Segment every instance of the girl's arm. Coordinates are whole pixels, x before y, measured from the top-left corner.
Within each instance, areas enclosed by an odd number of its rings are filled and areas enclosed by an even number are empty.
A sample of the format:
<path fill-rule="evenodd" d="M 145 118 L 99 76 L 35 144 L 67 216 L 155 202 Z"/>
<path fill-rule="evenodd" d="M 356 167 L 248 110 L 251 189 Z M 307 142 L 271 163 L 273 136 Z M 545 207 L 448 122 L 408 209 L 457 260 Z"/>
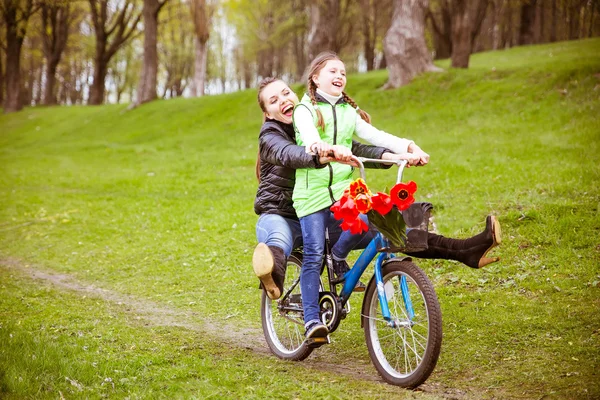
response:
<path fill-rule="evenodd" d="M 401 154 L 409 152 L 409 147 L 415 143 L 411 140 L 400 138 L 378 129 L 365 121 L 358 115 L 357 116 L 355 134 L 362 139 L 374 145 L 388 148 L 394 152 L 394 153 Z"/>
<path fill-rule="evenodd" d="M 315 126 L 311 110 L 305 104 L 299 104 L 294 110 L 293 117 L 293 121 L 295 129 L 306 148 L 307 153 L 311 152 L 325 157 L 332 149 L 330 145 L 322 141 L 316 127 Z"/>

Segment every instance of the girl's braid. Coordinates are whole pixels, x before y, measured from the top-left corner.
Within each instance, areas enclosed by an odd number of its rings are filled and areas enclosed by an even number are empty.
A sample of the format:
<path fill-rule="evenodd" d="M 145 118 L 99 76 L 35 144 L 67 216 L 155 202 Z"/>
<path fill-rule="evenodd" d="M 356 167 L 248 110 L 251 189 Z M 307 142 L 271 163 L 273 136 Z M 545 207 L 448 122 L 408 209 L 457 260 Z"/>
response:
<path fill-rule="evenodd" d="M 349 96 L 344 92 L 342 92 L 343 97 L 347 103 L 357 110 L 357 112 L 363 120 L 367 122 L 367 123 L 371 123 L 371 118 L 369 114 L 365 111 L 359 108 L 355 101 Z"/>
<path fill-rule="evenodd" d="M 316 95 L 316 85 L 314 81 L 313 81 L 311 77 L 309 77 L 307 84 L 308 92 L 312 105 L 313 105 L 317 115 L 317 127 L 319 127 L 323 130 L 325 130 L 325 125 L 323 116 L 320 110 L 317 106 Z"/>

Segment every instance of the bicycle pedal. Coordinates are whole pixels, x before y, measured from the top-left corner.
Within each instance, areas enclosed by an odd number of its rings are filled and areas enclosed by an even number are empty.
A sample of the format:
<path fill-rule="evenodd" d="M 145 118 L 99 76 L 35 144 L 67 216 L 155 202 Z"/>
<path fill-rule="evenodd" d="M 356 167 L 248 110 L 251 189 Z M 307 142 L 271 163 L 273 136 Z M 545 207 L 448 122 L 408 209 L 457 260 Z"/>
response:
<path fill-rule="evenodd" d="M 306 339 L 306 343 L 308 347 L 315 348 L 317 348 L 323 345 L 328 344 L 331 342 L 329 336 L 329 335 L 325 337 L 317 337 Z"/>

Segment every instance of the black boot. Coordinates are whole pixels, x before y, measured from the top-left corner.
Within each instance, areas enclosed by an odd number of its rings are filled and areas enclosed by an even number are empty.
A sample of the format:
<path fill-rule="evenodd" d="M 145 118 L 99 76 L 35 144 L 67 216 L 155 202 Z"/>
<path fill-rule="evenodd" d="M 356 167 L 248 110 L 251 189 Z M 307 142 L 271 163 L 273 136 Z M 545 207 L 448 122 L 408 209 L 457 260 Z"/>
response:
<path fill-rule="evenodd" d="M 259 243 L 256 247 L 253 256 L 253 268 L 255 273 L 259 279 L 269 298 L 274 300 L 279 298 L 283 292 L 283 285 L 285 277 L 286 265 L 286 258 L 283 249 L 275 246 L 268 246 L 264 243 Z"/>
<path fill-rule="evenodd" d="M 500 225 L 495 216 L 488 216 L 486 220 L 486 227 L 483 232 L 468 239 L 453 239 L 431 233 L 428 233 L 428 249 L 421 251 L 404 253 L 410 256 L 428 259 L 446 259 L 459 261 L 472 268 L 481 268 L 488 264 L 498 261 L 499 257 L 486 257 L 488 252 L 501 243 L 501 234 Z"/>

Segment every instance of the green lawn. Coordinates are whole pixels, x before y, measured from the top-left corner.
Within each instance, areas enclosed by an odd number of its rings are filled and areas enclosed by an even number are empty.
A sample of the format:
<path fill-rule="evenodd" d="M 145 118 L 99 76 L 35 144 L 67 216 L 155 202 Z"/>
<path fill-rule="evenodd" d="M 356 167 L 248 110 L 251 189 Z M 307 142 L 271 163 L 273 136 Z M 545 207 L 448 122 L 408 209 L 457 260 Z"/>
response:
<path fill-rule="evenodd" d="M 445 235 L 465 238 L 483 229 L 485 215 L 495 213 L 502 224 L 503 244 L 495 253 L 503 260 L 480 271 L 447 261 L 418 261 L 435 284 L 444 317 L 444 341 L 438 365 L 422 391 L 412 392 L 375 382 L 359 321 L 362 294 L 352 297 L 353 313 L 332 336 L 333 344 L 317 350 L 305 363 L 282 362 L 260 350 L 267 346 L 260 341 L 259 291 L 251 267 L 256 217 L 251 208 L 257 187 L 254 170 L 261 116 L 254 91 L 194 99 L 158 101 L 128 112 L 125 106 L 28 108 L 0 119 L 0 398 L 149 398 L 310 398 L 446 398 L 600 398 L 600 39 L 510 49 L 473 55 L 470 69 L 423 75 L 407 87 L 391 91 L 377 90 L 386 80 L 386 71 L 349 76 L 348 93 L 372 116 L 375 127 L 414 140 L 432 156 L 430 166 L 406 170 L 405 179 L 418 182 L 417 200 L 433 202 L 438 230 Z M 29 278 L 34 270 L 100 288 L 92 293 Z M 160 306 L 158 318 L 138 318 L 125 302 L 130 300 Z M 395 170 L 367 172 L 369 186 L 380 190 L 393 183 Z M 173 310 L 187 324 L 159 323 L 164 310 Z M 237 332 L 248 332 L 246 344 L 229 340 Z M 320 364 L 348 368 L 342 374 Z M 217 328 L 204 333 L 207 322 Z M 361 370 L 368 380 L 356 379 Z"/>

